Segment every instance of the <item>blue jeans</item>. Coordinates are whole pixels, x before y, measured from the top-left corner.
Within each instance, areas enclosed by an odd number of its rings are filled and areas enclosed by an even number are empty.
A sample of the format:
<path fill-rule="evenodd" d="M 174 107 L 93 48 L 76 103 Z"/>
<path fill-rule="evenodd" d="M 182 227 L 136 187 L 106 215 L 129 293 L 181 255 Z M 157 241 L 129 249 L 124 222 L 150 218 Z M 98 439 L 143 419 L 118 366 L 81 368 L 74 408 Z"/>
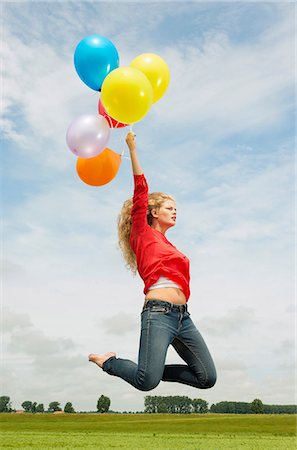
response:
<path fill-rule="evenodd" d="M 114 356 L 105 361 L 102 369 L 109 374 L 122 378 L 136 388 L 142 391 L 148 391 L 156 387 L 161 381 L 177 382 L 202 389 L 212 388 L 216 381 L 216 370 L 210 353 L 201 335 L 192 321 L 186 305 L 175 305 L 165 301 L 155 300 L 148 300 L 141 314 L 141 331 L 138 364 L 129 360 L 118 358 Z M 186 364 L 175 364 L 165 365 L 166 354 L 170 343 Z"/>

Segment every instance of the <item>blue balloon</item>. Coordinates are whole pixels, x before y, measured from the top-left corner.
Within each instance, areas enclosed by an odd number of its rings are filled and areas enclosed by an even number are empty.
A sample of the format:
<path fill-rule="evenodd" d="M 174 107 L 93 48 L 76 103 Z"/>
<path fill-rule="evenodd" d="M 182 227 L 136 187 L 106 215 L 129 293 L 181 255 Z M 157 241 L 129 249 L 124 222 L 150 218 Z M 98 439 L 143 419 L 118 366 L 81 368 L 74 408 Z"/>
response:
<path fill-rule="evenodd" d="M 76 71 L 83 82 L 92 89 L 99 91 L 106 76 L 113 70 L 119 67 L 119 56 L 115 47 L 111 41 L 103 36 L 95 34 L 86 37 L 79 42 L 75 50 L 74 57 L 74 63 Z"/>

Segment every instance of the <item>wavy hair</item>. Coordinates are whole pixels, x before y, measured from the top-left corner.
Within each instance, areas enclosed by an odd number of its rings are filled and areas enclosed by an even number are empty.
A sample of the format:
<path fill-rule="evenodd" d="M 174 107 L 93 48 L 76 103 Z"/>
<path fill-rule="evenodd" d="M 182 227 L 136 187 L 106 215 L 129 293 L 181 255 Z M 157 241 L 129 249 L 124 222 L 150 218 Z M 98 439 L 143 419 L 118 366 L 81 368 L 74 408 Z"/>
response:
<path fill-rule="evenodd" d="M 126 267 L 131 270 L 134 275 L 137 273 L 137 266 L 136 257 L 130 245 L 130 237 L 132 225 L 131 214 L 133 203 L 133 198 L 129 198 L 129 199 L 125 201 L 123 205 L 117 221 L 118 235 L 118 244 L 125 262 Z M 171 195 L 165 193 L 159 192 L 153 192 L 148 194 L 148 200 L 147 221 L 149 226 L 151 226 L 153 221 L 153 217 L 151 213 L 152 209 L 156 209 L 158 210 L 165 201 L 169 200 L 176 201 Z"/>

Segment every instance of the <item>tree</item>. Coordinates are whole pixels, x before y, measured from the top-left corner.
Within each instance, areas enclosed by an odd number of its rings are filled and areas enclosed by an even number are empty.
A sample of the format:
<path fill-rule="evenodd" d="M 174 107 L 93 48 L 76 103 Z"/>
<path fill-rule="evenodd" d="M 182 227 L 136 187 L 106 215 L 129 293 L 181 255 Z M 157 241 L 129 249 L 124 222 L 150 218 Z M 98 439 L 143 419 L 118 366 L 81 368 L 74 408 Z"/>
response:
<path fill-rule="evenodd" d="M 151 396 L 145 396 L 145 399 L 144 404 L 145 408 L 144 412 L 149 413 L 155 413 L 155 406 L 153 400 L 152 402 L 153 397 Z"/>
<path fill-rule="evenodd" d="M 37 402 L 33 402 L 35 403 L 32 403 L 31 410 L 32 413 L 36 413 Z"/>
<path fill-rule="evenodd" d="M 297 414 L 297 405 L 265 405 L 264 403 L 263 408 L 263 413 L 270 414 Z"/>
<path fill-rule="evenodd" d="M 196 413 L 207 413 L 208 411 L 208 402 L 202 399 L 198 399 L 193 399 L 192 402 L 193 412 Z"/>
<path fill-rule="evenodd" d="M 44 411 L 44 406 L 41 402 L 41 404 L 38 404 L 36 407 L 36 412 L 39 413 L 43 413 Z"/>
<path fill-rule="evenodd" d="M 0 412 L 11 412 L 11 406 L 10 397 L 6 396 L 1 396 L 0 399 Z"/>
<path fill-rule="evenodd" d="M 192 401 L 189 397 L 185 396 L 174 396 L 173 399 L 174 399 L 175 407 L 175 411 L 176 413 L 185 414 L 189 414 L 191 411 L 191 405 Z"/>
<path fill-rule="evenodd" d="M 60 407 L 60 403 L 56 401 L 54 401 L 49 404 L 48 411 L 53 412 L 58 411 L 62 411 L 62 409 Z"/>
<path fill-rule="evenodd" d="M 30 401 L 24 401 L 21 406 L 22 406 L 26 413 L 27 412 L 31 412 L 32 404 L 32 402 Z"/>
<path fill-rule="evenodd" d="M 71 402 L 67 402 L 65 405 L 64 410 L 65 413 L 75 413 L 75 411 L 73 407 Z"/>
<path fill-rule="evenodd" d="M 164 397 L 159 396 L 158 398 L 158 402 L 157 411 L 159 413 L 167 413 L 169 408 L 170 408 L 170 398 Z"/>
<path fill-rule="evenodd" d="M 252 403 L 251 404 L 251 409 L 252 413 L 257 414 L 262 414 L 263 412 L 263 404 L 261 400 L 259 399 L 254 399 Z"/>
<path fill-rule="evenodd" d="M 157 396 L 146 396 L 145 399 L 145 412 L 150 413 L 157 413 L 158 411 L 158 401 L 159 397 Z"/>
<path fill-rule="evenodd" d="M 212 404 L 210 408 L 210 413 L 224 413 L 245 414 L 249 414 L 253 413 L 260 414 L 297 414 L 297 405 L 268 405 L 262 404 L 262 400 L 256 399 L 252 403 L 242 402 L 228 402 L 224 401 L 216 404 Z"/>
<path fill-rule="evenodd" d="M 235 402 L 223 401 L 216 404 L 212 404 L 210 410 L 210 412 L 214 413 L 243 414 L 250 414 L 251 412 L 251 404 L 246 402 Z"/>
<path fill-rule="evenodd" d="M 103 395 L 102 394 L 98 400 L 97 405 L 97 410 L 99 413 L 103 413 L 108 412 L 111 403 L 110 398 Z"/>
<path fill-rule="evenodd" d="M 152 413 L 170 413 L 174 414 L 175 413 L 186 414 L 191 413 L 192 401 L 189 397 L 185 396 L 145 396 L 145 412 Z"/>

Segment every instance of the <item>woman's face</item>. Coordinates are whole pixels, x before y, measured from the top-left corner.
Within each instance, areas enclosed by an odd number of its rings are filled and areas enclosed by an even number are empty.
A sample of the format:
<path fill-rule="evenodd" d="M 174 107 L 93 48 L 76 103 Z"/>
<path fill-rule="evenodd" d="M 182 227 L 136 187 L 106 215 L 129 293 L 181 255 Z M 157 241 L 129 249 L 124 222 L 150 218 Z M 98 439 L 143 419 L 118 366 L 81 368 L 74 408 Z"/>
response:
<path fill-rule="evenodd" d="M 167 200 L 163 202 L 158 210 L 153 210 L 153 216 L 158 219 L 159 224 L 164 226 L 171 227 L 175 225 L 176 221 L 177 210 L 176 209 L 176 203 L 172 200 Z"/>

